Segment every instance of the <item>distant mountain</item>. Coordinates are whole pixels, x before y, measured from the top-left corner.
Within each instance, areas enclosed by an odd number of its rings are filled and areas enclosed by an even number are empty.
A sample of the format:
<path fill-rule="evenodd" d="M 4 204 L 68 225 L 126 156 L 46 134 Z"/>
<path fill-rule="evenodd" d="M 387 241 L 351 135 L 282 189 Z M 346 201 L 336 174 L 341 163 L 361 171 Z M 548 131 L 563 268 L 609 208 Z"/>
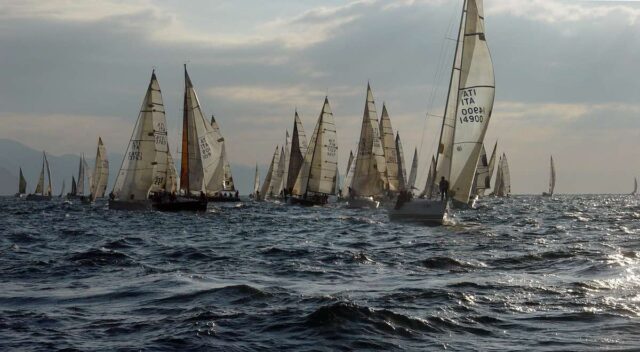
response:
<path fill-rule="evenodd" d="M 27 181 L 27 192 L 33 192 L 42 166 L 42 151 L 33 149 L 19 142 L 8 139 L 0 139 L 0 195 L 14 195 L 17 191 L 19 168 L 22 167 L 23 173 Z M 67 154 L 58 156 L 47 154 L 51 170 L 54 195 L 59 195 L 64 178 L 66 185 L 66 192 L 70 191 L 71 179 L 72 175 L 77 178 L 80 155 Z M 236 186 L 242 194 L 249 194 L 253 188 L 254 166 L 232 165 L 232 171 Z M 110 176 L 107 191 L 111 190 L 123 159 L 123 155 L 108 153 L 108 157 L 110 165 Z M 90 167 L 93 168 L 95 155 L 95 150 L 84 151 L 86 160 Z M 263 177 L 265 171 L 261 170 Z M 107 145 L 107 152 L 110 146 Z"/>

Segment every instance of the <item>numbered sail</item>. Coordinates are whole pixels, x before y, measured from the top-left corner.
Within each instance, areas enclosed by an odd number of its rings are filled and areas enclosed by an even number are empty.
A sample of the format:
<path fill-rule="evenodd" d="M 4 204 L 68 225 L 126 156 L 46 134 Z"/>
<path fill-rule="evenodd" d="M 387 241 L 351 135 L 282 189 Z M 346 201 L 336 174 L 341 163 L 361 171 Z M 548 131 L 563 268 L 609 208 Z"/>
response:
<path fill-rule="evenodd" d="M 124 200 L 142 200 L 147 199 L 149 192 L 154 192 L 162 190 L 166 182 L 168 151 L 166 123 L 165 112 L 160 87 L 154 71 L 151 79 L 140 110 L 132 136 L 125 153 L 124 159 L 114 185 L 113 193 L 115 197 Z"/>
<path fill-rule="evenodd" d="M 384 156 L 384 152 L 380 139 L 380 135 L 374 99 L 370 87 L 368 83 L 366 100 L 358 148 L 358 153 L 355 160 L 355 168 L 353 178 L 351 183 L 351 187 L 358 195 L 365 196 L 379 196 L 383 194 L 387 187 L 386 161 Z"/>
<path fill-rule="evenodd" d="M 483 7 L 482 0 L 467 0 L 466 15 L 464 19 L 464 38 L 462 44 L 462 51 L 461 66 L 457 96 L 457 102 L 455 129 L 453 144 L 453 155 L 450 178 L 450 192 L 455 200 L 464 203 L 469 201 L 472 184 L 484 138 L 492 112 L 495 93 L 495 86 L 493 66 L 485 36 Z"/>
<path fill-rule="evenodd" d="M 19 182 L 18 193 L 21 194 L 26 194 L 26 190 L 27 184 L 26 180 L 24 176 L 21 167 L 19 170 Z"/>
<path fill-rule="evenodd" d="M 109 173 L 109 162 L 107 156 L 106 149 L 101 138 L 99 136 L 94 168 L 92 181 L 91 185 L 90 196 L 92 201 L 95 201 L 95 199 L 103 197 L 105 193 L 108 181 Z"/>
<path fill-rule="evenodd" d="M 389 116 L 385 105 L 383 102 L 383 108 L 379 124 L 379 128 L 384 155 L 386 163 L 386 169 L 388 189 L 393 192 L 398 192 L 403 188 L 400 183 L 399 178 L 399 163 L 397 153 L 398 153 L 395 141 L 394 134 Z"/>
<path fill-rule="evenodd" d="M 309 193 L 333 195 L 335 191 L 337 162 L 337 138 L 334 120 L 330 105 L 326 96 L 323 107 L 317 122 L 315 128 L 305 155 L 304 161 L 293 188 L 293 194 L 301 196 L 305 196 Z"/>
<path fill-rule="evenodd" d="M 406 167 L 404 154 L 402 144 L 399 134 L 397 132 L 395 142 L 397 152 L 398 168 L 398 179 L 400 190 L 404 190 L 408 189 L 408 176 L 406 172 Z"/>
<path fill-rule="evenodd" d="M 180 184 L 180 190 L 187 194 L 197 193 L 204 191 L 210 194 L 222 189 L 224 181 L 224 167 L 221 163 L 224 139 L 214 129 L 209 122 L 205 120 L 199 100 L 185 66 L 185 84 L 183 120 L 182 150 Z"/>

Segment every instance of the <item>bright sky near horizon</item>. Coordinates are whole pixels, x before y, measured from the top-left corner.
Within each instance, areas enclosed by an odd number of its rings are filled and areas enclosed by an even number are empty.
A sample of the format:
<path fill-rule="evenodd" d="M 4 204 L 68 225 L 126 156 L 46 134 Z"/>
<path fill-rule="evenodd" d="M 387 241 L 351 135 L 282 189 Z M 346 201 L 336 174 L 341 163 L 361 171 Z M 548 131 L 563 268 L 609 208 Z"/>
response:
<path fill-rule="evenodd" d="M 371 83 L 379 112 L 386 102 L 394 129 L 400 132 L 408 164 L 416 147 L 420 148 L 422 184 L 426 165 L 436 145 L 452 58 L 455 34 L 463 0 L 370 0 L 346 1 L 326 0 L 230 1 L 127 0 L 68 1 L 0 0 L 0 138 L 9 138 L 55 154 L 93 152 L 98 134 L 102 136 L 110 152 L 124 152 L 152 71 L 155 66 L 166 107 L 171 145 L 175 151 L 180 130 L 183 82 L 182 64 L 186 62 L 205 112 L 216 116 L 228 145 L 231 162 L 248 165 L 269 163 L 275 145 L 284 143 L 285 128 L 291 130 L 295 107 L 301 114 L 307 135 L 311 133 L 326 93 L 329 97 L 337 124 L 341 173 L 359 135 L 367 81 Z M 496 77 L 496 102 L 486 141 L 489 150 L 497 138 L 500 152 L 508 153 L 514 193 L 539 193 L 547 188 L 549 154 L 555 155 L 558 193 L 630 193 L 634 176 L 640 176 L 640 69 L 640 3 L 635 1 L 485 0 L 486 36 L 493 57 Z"/>

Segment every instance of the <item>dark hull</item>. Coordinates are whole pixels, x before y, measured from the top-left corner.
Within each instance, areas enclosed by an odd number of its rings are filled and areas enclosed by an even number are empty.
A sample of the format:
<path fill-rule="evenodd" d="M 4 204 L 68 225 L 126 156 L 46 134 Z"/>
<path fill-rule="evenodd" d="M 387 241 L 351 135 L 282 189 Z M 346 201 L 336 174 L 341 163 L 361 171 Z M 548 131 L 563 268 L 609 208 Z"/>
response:
<path fill-rule="evenodd" d="M 174 200 L 167 200 L 163 199 L 162 201 L 153 203 L 152 206 L 154 210 L 169 212 L 188 211 L 206 211 L 207 207 L 207 200 L 196 199 L 190 198 L 183 198 L 179 197 Z"/>
<path fill-rule="evenodd" d="M 207 197 L 207 199 L 208 202 L 241 202 L 241 199 L 238 197 L 222 197 L 211 196 Z"/>
<path fill-rule="evenodd" d="M 300 198 L 294 197 L 290 197 L 289 199 L 289 203 L 293 205 L 308 206 L 325 205 L 326 203 L 325 201 L 319 200 L 313 201 L 315 200 Z"/>
<path fill-rule="evenodd" d="M 31 201 L 51 201 L 52 197 L 50 196 L 40 195 L 34 194 L 30 194 L 26 196 L 26 200 Z"/>
<path fill-rule="evenodd" d="M 109 200 L 108 205 L 109 209 L 116 210 L 137 211 L 152 210 L 152 204 L 150 200 L 129 201 L 113 200 Z"/>
<path fill-rule="evenodd" d="M 551 197 L 552 195 L 551 193 L 543 192 L 542 195 L 544 197 Z"/>

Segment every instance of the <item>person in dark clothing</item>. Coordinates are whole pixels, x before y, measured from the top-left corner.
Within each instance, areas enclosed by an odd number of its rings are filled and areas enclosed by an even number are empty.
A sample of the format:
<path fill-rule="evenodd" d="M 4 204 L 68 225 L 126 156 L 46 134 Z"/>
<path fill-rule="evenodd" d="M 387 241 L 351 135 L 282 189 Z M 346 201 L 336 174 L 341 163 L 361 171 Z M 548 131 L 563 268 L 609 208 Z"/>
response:
<path fill-rule="evenodd" d="M 439 184 L 439 188 L 441 195 L 441 201 L 443 201 L 448 198 L 449 183 L 443 176 L 440 181 Z"/>

